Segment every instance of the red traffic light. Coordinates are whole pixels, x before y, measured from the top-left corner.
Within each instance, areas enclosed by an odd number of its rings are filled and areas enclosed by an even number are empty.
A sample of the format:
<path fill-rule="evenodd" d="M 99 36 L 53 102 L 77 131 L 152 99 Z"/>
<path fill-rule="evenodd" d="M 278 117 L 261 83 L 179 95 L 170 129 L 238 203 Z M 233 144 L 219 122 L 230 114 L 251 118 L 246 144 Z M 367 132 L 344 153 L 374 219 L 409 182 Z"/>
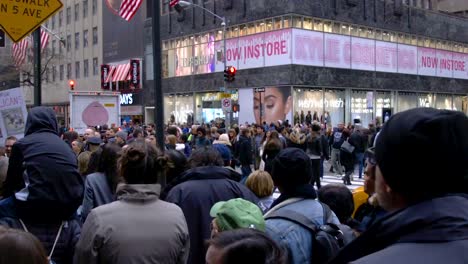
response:
<path fill-rule="evenodd" d="M 73 80 L 69 80 L 69 85 L 71 90 L 74 90 L 75 85 L 75 81 Z"/>
<path fill-rule="evenodd" d="M 229 68 L 228 66 L 228 70 L 231 74 L 235 74 L 236 72 L 236 68 L 232 66 L 230 66 Z"/>

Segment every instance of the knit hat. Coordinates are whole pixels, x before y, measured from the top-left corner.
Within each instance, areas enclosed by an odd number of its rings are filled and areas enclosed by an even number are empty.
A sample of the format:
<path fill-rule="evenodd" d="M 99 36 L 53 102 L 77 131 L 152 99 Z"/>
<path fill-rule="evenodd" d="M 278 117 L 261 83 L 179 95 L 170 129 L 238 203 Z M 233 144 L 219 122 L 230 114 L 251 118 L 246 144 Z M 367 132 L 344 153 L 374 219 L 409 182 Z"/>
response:
<path fill-rule="evenodd" d="M 384 125 L 376 142 L 375 153 L 377 163 L 387 184 L 391 187 L 394 192 L 399 193 L 408 198 L 419 199 L 429 198 L 448 193 L 463 192 L 468 192 L 468 133 L 468 118 L 464 113 L 460 112 L 430 108 L 416 108 L 393 115 Z"/>
<path fill-rule="evenodd" d="M 231 158 L 231 153 L 229 149 L 226 145 L 220 144 L 213 144 L 212 147 L 213 149 L 217 150 L 220 154 L 224 162 L 231 161 L 232 157 Z"/>
<path fill-rule="evenodd" d="M 307 184 L 311 181 L 312 176 L 311 171 L 311 161 L 308 155 L 302 150 L 298 148 L 287 148 L 280 151 L 274 159 L 272 165 L 272 171 L 271 176 L 276 185 L 281 185 L 285 188 L 293 188 L 300 185 Z"/>
<path fill-rule="evenodd" d="M 123 131 L 120 131 L 116 133 L 116 137 L 118 137 L 124 140 L 125 141 L 127 140 L 127 136 L 128 136 L 127 132 Z"/>
<path fill-rule="evenodd" d="M 218 139 L 213 142 L 213 146 L 215 144 L 222 144 L 226 145 L 231 146 L 231 145 L 228 134 L 221 134 Z"/>
<path fill-rule="evenodd" d="M 265 222 L 262 211 L 258 206 L 253 203 L 248 201 L 241 198 L 236 198 L 228 201 L 224 201 L 214 204 L 210 211 L 211 217 L 216 217 L 216 222 L 221 231 L 225 231 L 230 230 L 244 228 L 252 228 L 265 232 Z"/>

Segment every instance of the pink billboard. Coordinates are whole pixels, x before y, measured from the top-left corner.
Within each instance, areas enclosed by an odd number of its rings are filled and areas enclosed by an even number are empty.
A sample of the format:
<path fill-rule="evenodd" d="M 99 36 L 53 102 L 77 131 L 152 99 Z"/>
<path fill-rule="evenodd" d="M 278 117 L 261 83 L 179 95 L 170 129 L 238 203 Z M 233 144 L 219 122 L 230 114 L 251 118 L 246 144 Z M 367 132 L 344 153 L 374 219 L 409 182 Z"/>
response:
<path fill-rule="evenodd" d="M 455 78 L 468 79 L 468 54 L 453 52 L 453 59 L 454 63 L 452 64 L 453 72 L 453 77 Z"/>
<path fill-rule="evenodd" d="M 315 66 L 324 66 L 324 33 L 304 30 L 294 30 L 293 43 L 293 64 L 297 64 Z"/>
<path fill-rule="evenodd" d="M 431 48 L 418 47 L 418 74 L 421 75 L 432 76 L 436 76 L 436 72 L 438 61 L 437 57 L 436 56 L 436 50 Z"/>
<path fill-rule="evenodd" d="M 325 67 L 343 68 L 347 68 L 347 69 L 351 68 L 351 53 L 350 36 L 344 36 L 333 34 L 325 33 L 324 43 L 325 51 Z"/>
<path fill-rule="evenodd" d="M 375 71 L 375 40 L 361 38 L 353 37 L 351 39 L 351 68 L 354 69 L 362 70 Z"/>
<path fill-rule="evenodd" d="M 417 47 L 408 45 L 401 44 L 397 44 L 397 51 L 398 69 L 398 73 L 409 74 L 418 74 L 417 59 L 418 52 Z"/>
<path fill-rule="evenodd" d="M 398 61 L 397 56 L 397 44 L 395 43 L 386 42 L 380 41 L 376 41 L 375 51 L 376 57 L 376 71 L 387 72 L 393 72 L 393 73 L 397 72 Z"/>

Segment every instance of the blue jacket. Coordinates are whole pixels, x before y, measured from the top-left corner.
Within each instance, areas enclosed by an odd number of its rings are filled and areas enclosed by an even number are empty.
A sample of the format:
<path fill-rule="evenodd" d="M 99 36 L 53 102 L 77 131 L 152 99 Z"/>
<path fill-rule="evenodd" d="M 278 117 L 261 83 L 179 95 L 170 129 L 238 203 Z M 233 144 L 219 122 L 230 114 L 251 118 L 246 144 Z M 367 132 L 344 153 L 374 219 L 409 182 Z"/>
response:
<path fill-rule="evenodd" d="M 289 258 L 289 263 L 298 263 L 296 264 L 310 263 L 312 250 L 312 234 L 308 230 L 301 226 L 293 223 L 287 220 L 279 219 L 268 219 L 266 222 L 266 232 L 270 237 L 287 250 Z M 270 213 L 283 210 L 291 210 L 304 215 L 319 225 L 323 225 L 323 207 L 316 199 L 291 198 L 270 209 L 265 215 L 265 219 Z M 339 220 L 333 212 L 330 223 L 339 224 Z"/>

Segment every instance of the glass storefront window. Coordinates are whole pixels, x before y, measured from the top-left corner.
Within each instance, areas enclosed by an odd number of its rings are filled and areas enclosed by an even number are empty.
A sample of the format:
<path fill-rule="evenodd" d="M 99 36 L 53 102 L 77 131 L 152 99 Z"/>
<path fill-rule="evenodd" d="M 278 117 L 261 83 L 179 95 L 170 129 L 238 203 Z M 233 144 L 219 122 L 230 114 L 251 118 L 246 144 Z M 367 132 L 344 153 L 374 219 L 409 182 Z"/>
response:
<path fill-rule="evenodd" d="M 365 28 L 361 27 L 359 29 L 359 35 L 360 37 L 367 38 L 367 30 Z"/>
<path fill-rule="evenodd" d="M 468 115 L 468 96 L 458 95 L 454 95 L 453 100 L 453 110 L 460 111 Z"/>
<path fill-rule="evenodd" d="M 363 91 L 353 90 L 351 94 L 351 121 L 359 119 L 363 126 L 367 126 L 368 124 L 373 122 L 374 96 L 372 91 Z"/>
<path fill-rule="evenodd" d="M 239 36 L 246 36 L 247 34 L 247 26 L 245 25 L 240 25 L 239 30 Z"/>
<path fill-rule="evenodd" d="M 289 16 L 285 17 L 283 17 L 283 28 L 290 28 L 291 26 L 292 20 L 291 22 L 291 17 Z"/>
<path fill-rule="evenodd" d="M 332 29 L 331 22 L 327 21 L 328 22 L 324 22 L 323 25 L 323 31 L 326 32 L 332 32 Z"/>
<path fill-rule="evenodd" d="M 248 34 L 251 35 L 256 33 L 256 29 L 255 24 L 249 24 L 248 27 Z"/>
<path fill-rule="evenodd" d="M 282 18 L 280 17 L 276 18 L 274 18 L 274 27 L 275 31 L 277 29 L 281 29 L 282 27 Z"/>
<path fill-rule="evenodd" d="M 311 18 L 304 18 L 303 23 L 303 27 L 304 29 L 313 30 L 313 23 Z"/>
<path fill-rule="evenodd" d="M 293 27 L 296 28 L 302 28 L 302 17 L 298 16 L 293 16 Z"/>
<path fill-rule="evenodd" d="M 433 98 L 432 94 L 424 93 L 416 93 L 398 92 L 398 111 L 400 112 L 414 108 L 421 107 L 432 107 L 433 105 Z"/>
<path fill-rule="evenodd" d="M 341 28 L 340 30 L 341 34 L 345 35 L 349 35 L 350 33 L 350 26 L 349 26 L 346 24 L 341 24 Z"/>
<path fill-rule="evenodd" d="M 375 101 L 375 119 L 379 119 L 381 124 L 384 120 L 383 113 L 383 108 L 389 108 L 393 109 L 394 107 L 392 100 L 392 92 L 382 91 L 378 91 L 374 93 Z"/>
<path fill-rule="evenodd" d="M 312 115 L 316 112 L 319 116 L 323 113 L 324 109 L 323 94 L 323 90 L 318 88 L 314 89 L 304 88 L 295 88 L 293 96 L 294 100 L 293 103 L 295 108 L 294 113 L 298 113 L 299 116 L 302 110 L 304 114 L 304 118 L 307 114 L 310 110 Z"/>
<path fill-rule="evenodd" d="M 263 21 L 259 21 L 261 22 L 257 22 L 256 25 L 256 33 L 261 33 L 265 31 L 265 22 Z"/>
<path fill-rule="evenodd" d="M 435 97 L 435 108 L 440 109 L 449 110 L 456 110 L 454 109 L 453 109 L 452 100 L 452 95 L 448 94 L 436 94 Z"/>
<path fill-rule="evenodd" d="M 316 20 L 318 19 L 314 20 L 314 30 L 317 31 L 323 31 L 323 24 L 321 20 Z"/>
<path fill-rule="evenodd" d="M 332 31 L 333 33 L 340 34 L 341 30 L 341 24 L 336 22 L 333 22 L 332 27 Z"/>
<path fill-rule="evenodd" d="M 176 95 L 164 95 L 164 104 L 165 122 L 166 124 L 170 123 L 181 124 L 185 123 L 189 124 L 193 124 L 193 111 L 194 107 L 193 100 L 193 94 L 180 94 Z"/>
<path fill-rule="evenodd" d="M 338 90 L 326 89 L 325 92 L 324 107 L 325 111 L 329 113 L 331 121 L 331 126 L 335 126 L 339 123 L 345 123 L 345 101 L 346 95 L 345 90 Z"/>
<path fill-rule="evenodd" d="M 273 29 L 273 23 L 272 19 L 267 19 L 266 22 L 266 31 L 272 31 Z"/>

